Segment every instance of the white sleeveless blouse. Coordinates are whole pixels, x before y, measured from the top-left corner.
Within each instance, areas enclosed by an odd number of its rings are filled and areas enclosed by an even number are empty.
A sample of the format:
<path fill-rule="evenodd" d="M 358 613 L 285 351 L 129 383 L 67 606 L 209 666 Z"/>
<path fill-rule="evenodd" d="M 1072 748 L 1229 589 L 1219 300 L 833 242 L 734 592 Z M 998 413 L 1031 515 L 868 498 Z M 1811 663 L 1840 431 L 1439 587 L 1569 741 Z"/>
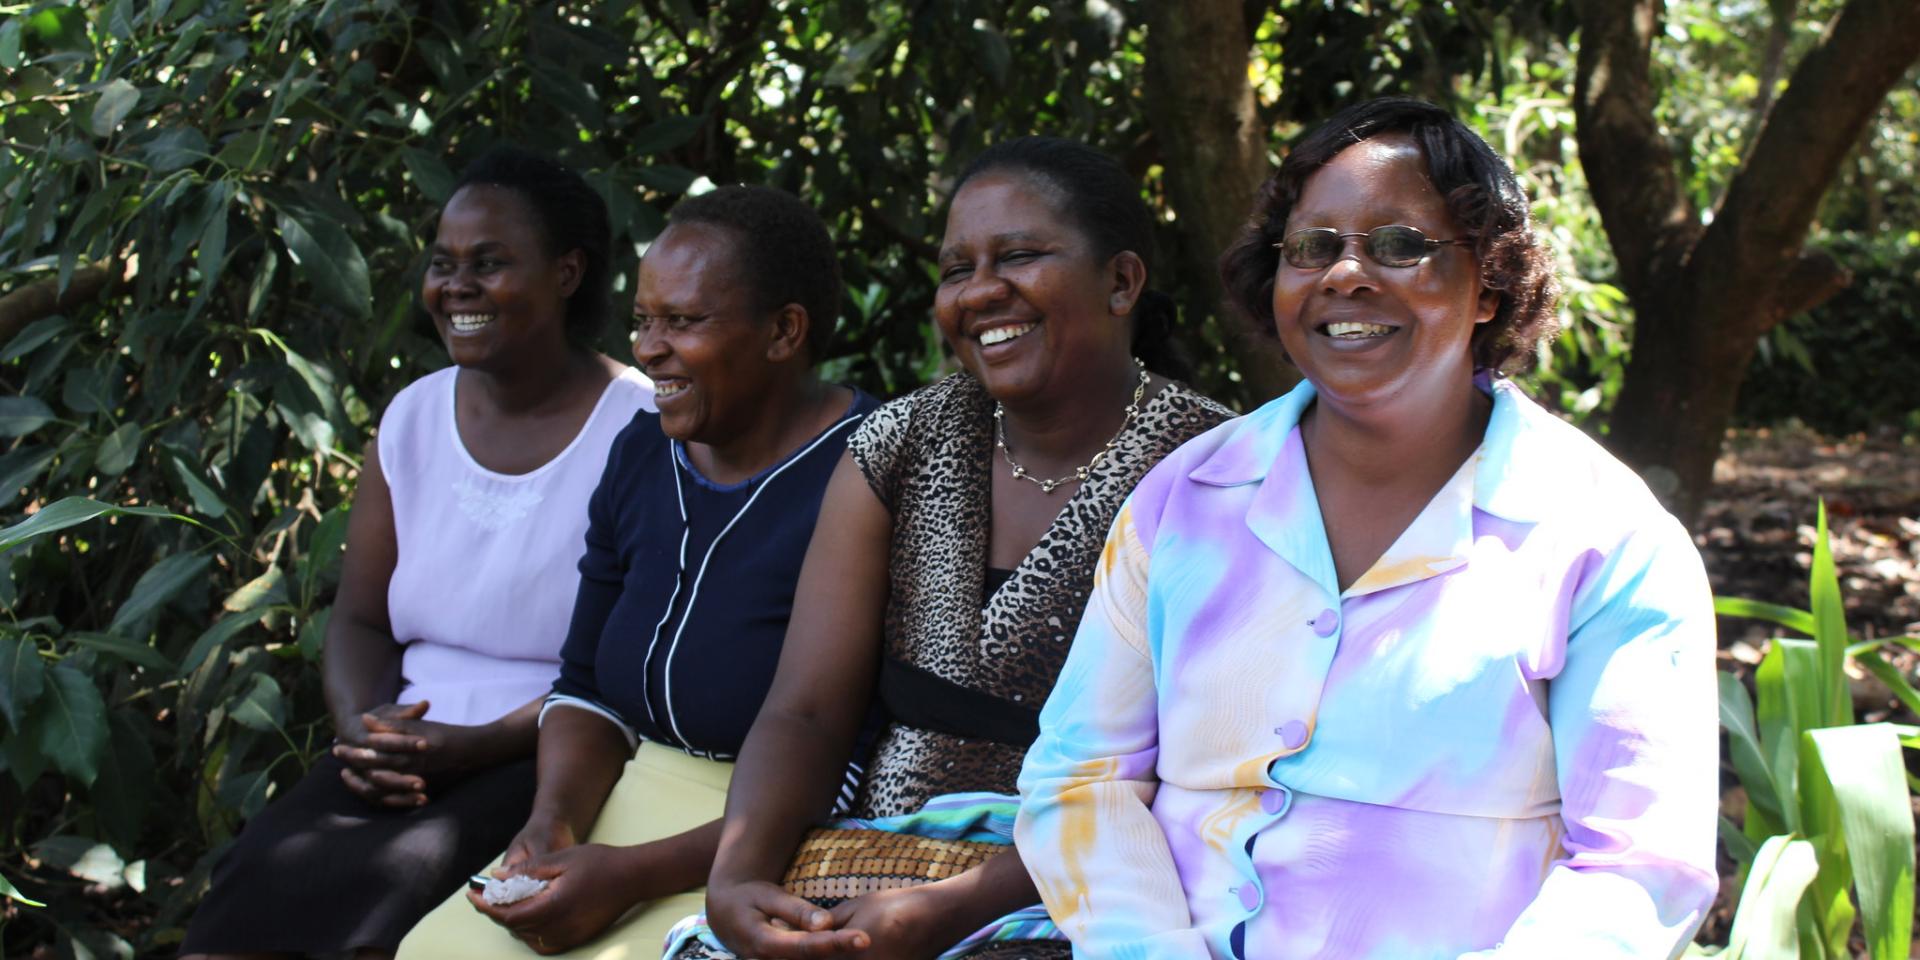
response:
<path fill-rule="evenodd" d="M 428 720 L 467 725 L 486 723 L 547 692 L 558 673 L 559 655 L 576 597 L 590 495 L 600 480 L 612 441 L 640 409 L 654 410 L 651 383 L 635 369 L 627 368 L 608 385 L 582 429 L 562 452 L 532 472 L 508 476 L 479 466 L 461 441 L 455 422 L 456 366 L 421 377 L 397 394 L 383 416 L 377 438 L 379 458 L 390 492 L 399 555 L 387 591 L 391 634 L 403 647 L 400 704 L 430 701 Z"/>

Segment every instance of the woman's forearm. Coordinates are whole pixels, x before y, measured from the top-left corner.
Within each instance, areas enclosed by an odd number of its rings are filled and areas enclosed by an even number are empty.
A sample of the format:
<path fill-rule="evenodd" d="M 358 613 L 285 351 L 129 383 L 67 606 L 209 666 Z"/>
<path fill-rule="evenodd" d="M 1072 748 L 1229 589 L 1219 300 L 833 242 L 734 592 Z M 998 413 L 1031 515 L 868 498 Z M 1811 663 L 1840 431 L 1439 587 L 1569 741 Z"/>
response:
<path fill-rule="evenodd" d="M 360 714 L 377 706 L 393 702 L 399 693 L 401 670 L 401 648 L 385 632 L 354 621 L 350 616 L 340 615 L 329 626 L 323 660 L 323 679 L 327 705 L 337 729 L 350 729 L 357 725 Z"/>
<path fill-rule="evenodd" d="M 587 837 L 630 754 L 625 737 L 609 720 L 587 711 L 561 707 L 548 712 L 545 722 L 538 725 L 537 788 L 530 821 L 545 820 L 566 825 L 576 840 Z"/>
<path fill-rule="evenodd" d="M 931 914 L 939 919 L 939 942 L 950 944 L 956 943 L 1000 917 L 1040 903 L 1040 896 L 1016 849 L 1010 848 L 974 868 L 954 877 L 926 885 L 919 889 L 937 905 Z"/>
<path fill-rule="evenodd" d="M 628 847 L 617 848 L 621 865 L 622 887 L 629 891 L 634 902 L 654 899 L 694 889 L 705 883 L 719 844 L 723 820 L 716 819 L 685 832 Z"/>
<path fill-rule="evenodd" d="M 849 748 L 856 731 L 834 729 L 820 718 L 768 710 L 760 715 L 745 742 L 728 790 L 725 825 L 709 883 L 718 884 L 760 880 L 779 882 L 804 832 L 828 813 L 847 764 Z"/>

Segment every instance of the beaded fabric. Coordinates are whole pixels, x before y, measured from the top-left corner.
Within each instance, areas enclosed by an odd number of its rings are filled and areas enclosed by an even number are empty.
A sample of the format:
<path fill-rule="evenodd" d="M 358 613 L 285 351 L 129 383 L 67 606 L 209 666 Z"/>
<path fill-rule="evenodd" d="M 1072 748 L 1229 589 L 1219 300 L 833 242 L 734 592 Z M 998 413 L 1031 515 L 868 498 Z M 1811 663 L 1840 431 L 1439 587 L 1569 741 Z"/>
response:
<path fill-rule="evenodd" d="M 842 902 L 882 890 L 908 887 L 956 876 L 1008 848 L 1005 844 L 939 839 L 876 829 L 814 828 L 806 834 L 782 883 L 787 891 L 828 910 Z"/>

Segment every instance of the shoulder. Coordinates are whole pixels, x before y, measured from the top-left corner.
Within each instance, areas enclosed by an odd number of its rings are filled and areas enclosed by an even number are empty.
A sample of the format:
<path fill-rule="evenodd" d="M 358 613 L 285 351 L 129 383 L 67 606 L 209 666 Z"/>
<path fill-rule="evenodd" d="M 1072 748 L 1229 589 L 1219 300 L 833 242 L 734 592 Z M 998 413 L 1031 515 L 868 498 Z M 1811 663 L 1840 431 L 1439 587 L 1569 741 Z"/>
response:
<path fill-rule="evenodd" d="M 655 411 L 653 383 L 636 368 L 621 364 L 619 372 L 609 384 L 606 390 L 606 400 L 610 410 L 625 419 L 640 411 Z"/>
<path fill-rule="evenodd" d="M 382 415 L 381 429 L 386 431 L 389 423 L 407 420 L 425 413 L 435 412 L 448 402 L 459 367 L 449 366 L 419 377 L 405 386 L 392 397 Z"/>
<path fill-rule="evenodd" d="M 1677 530 L 1680 526 L 1659 501 L 1643 478 L 1586 433 L 1546 410 L 1504 379 L 1493 386 L 1495 406 L 1477 464 L 1476 505 L 1510 519 L 1581 530 L 1591 537 L 1611 539 L 1654 528 Z"/>
<path fill-rule="evenodd" d="M 984 389 L 968 374 L 960 371 L 903 396 L 879 405 L 865 419 L 848 445 L 860 455 L 876 455 L 918 440 L 924 440 L 941 433 L 934 427 L 960 419 L 986 402 Z"/>

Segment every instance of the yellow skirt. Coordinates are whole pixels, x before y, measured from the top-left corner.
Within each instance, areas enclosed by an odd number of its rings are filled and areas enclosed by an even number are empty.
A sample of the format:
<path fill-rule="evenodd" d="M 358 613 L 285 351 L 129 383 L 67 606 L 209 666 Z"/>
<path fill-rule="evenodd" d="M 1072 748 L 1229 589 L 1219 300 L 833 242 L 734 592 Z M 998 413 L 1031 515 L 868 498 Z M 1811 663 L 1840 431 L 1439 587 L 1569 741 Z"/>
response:
<path fill-rule="evenodd" d="M 644 741 L 616 784 L 586 842 L 614 845 L 634 845 L 688 831 L 722 816 L 733 764 L 693 757 L 673 748 Z M 523 960 L 540 956 L 471 906 L 462 890 L 428 914 L 404 939 L 398 951 L 398 960 Z M 704 887 L 638 905 L 598 939 L 559 956 L 581 960 L 653 960 L 661 955 L 668 930 L 681 919 L 704 910 Z"/>

